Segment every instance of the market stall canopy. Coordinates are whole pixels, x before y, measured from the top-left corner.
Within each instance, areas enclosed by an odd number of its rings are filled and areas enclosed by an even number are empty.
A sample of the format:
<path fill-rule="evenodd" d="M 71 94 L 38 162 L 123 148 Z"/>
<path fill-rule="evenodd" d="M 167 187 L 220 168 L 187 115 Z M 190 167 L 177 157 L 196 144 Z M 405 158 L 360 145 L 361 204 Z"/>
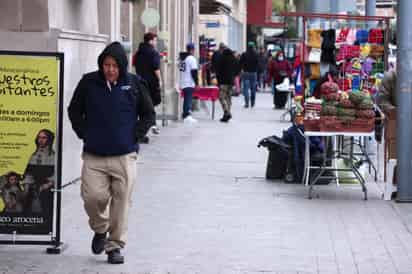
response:
<path fill-rule="evenodd" d="M 222 13 L 226 14 L 230 14 L 231 10 L 231 8 L 225 4 L 220 1 L 216 0 L 200 0 L 199 3 L 199 13 L 202 14 L 222 14 Z"/>

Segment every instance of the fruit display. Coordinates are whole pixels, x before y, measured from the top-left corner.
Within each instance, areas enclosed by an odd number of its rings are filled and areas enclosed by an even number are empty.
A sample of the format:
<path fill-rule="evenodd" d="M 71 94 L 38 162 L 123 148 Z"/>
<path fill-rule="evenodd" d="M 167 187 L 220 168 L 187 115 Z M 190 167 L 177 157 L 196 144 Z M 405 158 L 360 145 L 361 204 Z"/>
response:
<path fill-rule="evenodd" d="M 316 99 L 308 99 L 305 104 L 305 121 L 304 119 L 305 130 L 307 126 L 311 131 L 316 127 L 321 131 L 337 131 L 360 132 L 368 132 L 373 131 L 374 127 L 375 117 L 374 104 L 372 99 L 368 93 L 361 92 L 323 92 L 321 102 L 314 100 Z M 332 91 L 331 85 L 326 85 L 328 91 Z M 318 111 L 319 106 L 321 106 L 321 110 Z"/>

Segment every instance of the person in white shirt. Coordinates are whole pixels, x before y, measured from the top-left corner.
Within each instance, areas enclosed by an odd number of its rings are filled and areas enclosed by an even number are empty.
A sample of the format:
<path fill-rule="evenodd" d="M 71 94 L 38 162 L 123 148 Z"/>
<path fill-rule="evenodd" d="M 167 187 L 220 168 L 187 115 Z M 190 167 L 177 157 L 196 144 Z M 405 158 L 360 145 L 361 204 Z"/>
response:
<path fill-rule="evenodd" d="M 197 122 L 191 115 L 192 102 L 193 94 L 195 88 L 198 84 L 198 66 L 197 61 L 193 54 L 194 54 L 195 47 L 193 43 L 189 43 L 186 47 L 187 52 L 180 53 L 179 71 L 180 69 L 180 82 L 179 80 L 180 89 L 182 89 L 184 96 L 183 110 L 182 117 L 185 122 Z"/>

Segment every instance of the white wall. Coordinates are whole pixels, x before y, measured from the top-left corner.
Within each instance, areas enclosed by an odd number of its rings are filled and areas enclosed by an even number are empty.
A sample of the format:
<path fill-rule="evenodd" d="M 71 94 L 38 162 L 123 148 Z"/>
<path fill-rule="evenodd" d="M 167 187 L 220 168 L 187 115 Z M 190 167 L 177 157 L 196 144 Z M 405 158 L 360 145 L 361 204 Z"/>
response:
<path fill-rule="evenodd" d="M 218 45 L 218 43 L 222 42 L 230 46 L 236 47 L 235 49 L 241 52 L 245 50 L 246 46 L 247 17 L 247 0 L 223 0 L 219 2 L 221 2 L 227 5 L 232 8 L 232 13 L 231 11 L 230 17 L 240 23 L 242 28 L 236 36 L 241 41 L 235 42 L 233 33 L 231 33 L 233 25 L 229 23 L 230 19 L 228 15 L 221 14 L 217 15 L 200 15 L 199 18 L 200 21 L 199 26 L 199 34 L 204 35 L 209 38 L 214 38 Z M 217 20 L 220 24 L 220 28 L 206 28 L 206 22 L 216 22 Z"/>
<path fill-rule="evenodd" d="M 204 35 L 208 38 L 214 38 L 217 45 L 221 42 L 225 43 L 223 44 L 228 44 L 228 16 L 226 15 L 200 15 L 199 18 L 200 22 L 199 27 L 199 33 L 200 35 Z M 217 28 L 207 28 L 206 25 L 207 22 L 219 22 L 220 26 Z"/>
<path fill-rule="evenodd" d="M 76 85 L 84 73 L 97 69 L 97 57 L 110 40 L 109 34 L 113 38 L 120 37 L 120 18 L 111 18 L 115 15 L 120 17 L 120 0 L 0 0 L 0 50 L 40 51 L 59 52 L 64 53 L 64 86 L 63 163 L 63 183 L 80 176 L 80 169 L 81 161 L 80 157 L 81 143 L 74 134 L 69 123 L 66 110 Z M 113 6 L 117 7 L 113 13 Z M 106 34 L 101 36 L 100 31 Z"/>
<path fill-rule="evenodd" d="M 80 0 L 73 1 L 61 0 L 49 0 L 49 12 L 50 28 L 65 29 L 74 30 L 86 33 L 99 33 L 98 6 L 98 0 Z M 100 1 L 106 1 L 104 0 L 99 0 Z"/>
<path fill-rule="evenodd" d="M 48 51 L 55 52 L 57 49 L 57 44 L 56 40 L 57 34 L 53 32 L 18 32 L 0 31 L 0 50 L 5 50 L 28 51 Z"/>
<path fill-rule="evenodd" d="M 0 0 L 0 30 L 19 31 L 27 31 L 34 32 L 47 31 L 49 27 L 48 4 L 48 0 Z"/>
<path fill-rule="evenodd" d="M 64 183 L 74 179 L 80 176 L 81 166 L 82 162 L 80 157 L 82 148 L 82 143 L 74 133 L 69 122 L 67 112 L 67 108 L 73 94 L 74 89 L 84 73 L 96 70 L 97 68 L 97 58 L 98 56 L 105 46 L 104 37 L 100 36 L 90 37 L 88 42 L 86 37 L 82 38 L 86 40 L 78 40 L 62 38 L 58 39 L 58 51 L 65 53 L 64 76 L 64 96 L 63 103 L 64 107 L 63 112 L 63 166 L 62 179 Z M 93 39 L 99 40 L 101 41 L 89 41 Z"/>

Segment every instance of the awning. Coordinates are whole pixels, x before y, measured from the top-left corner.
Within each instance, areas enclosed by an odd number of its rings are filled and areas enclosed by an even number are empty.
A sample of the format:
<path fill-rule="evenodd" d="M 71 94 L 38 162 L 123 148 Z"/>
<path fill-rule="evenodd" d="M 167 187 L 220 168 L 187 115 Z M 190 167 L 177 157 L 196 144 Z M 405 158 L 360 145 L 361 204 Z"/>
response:
<path fill-rule="evenodd" d="M 272 22 L 272 0 L 255 0 L 253 1 L 249 0 L 247 3 L 247 11 L 248 9 L 247 17 L 247 24 L 252 25 L 259 27 L 270 28 L 280 29 L 286 27 L 284 22 Z"/>
<path fill-rule="evenodd" d="M 226 14 L 230 14 L 231 10 L 232 9 L 228 6 L 219 1 L 215 0 L 200 0 L 199 3 L 199 13 L 202 14 L 222 14 L 222 13 Z"/>

